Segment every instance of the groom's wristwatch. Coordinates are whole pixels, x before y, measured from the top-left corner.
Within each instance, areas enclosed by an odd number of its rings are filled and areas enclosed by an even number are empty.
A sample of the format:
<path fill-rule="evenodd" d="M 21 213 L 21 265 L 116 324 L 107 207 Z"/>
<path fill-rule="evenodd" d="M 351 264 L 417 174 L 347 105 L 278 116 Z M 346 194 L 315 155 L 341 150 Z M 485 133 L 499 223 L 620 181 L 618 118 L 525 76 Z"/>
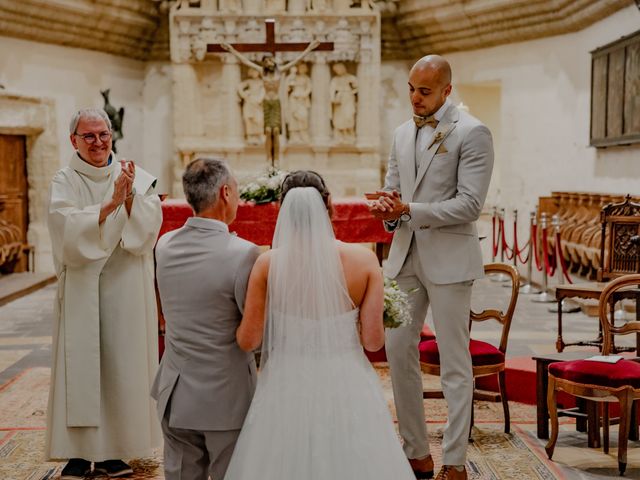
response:
<path fill-rule="evenodd" d="M 399 218 L 402 222 L 407 222 L 411 220 L 410 208 L 409 204 L 406 204 L 404 209 L 401 214 Z"/>

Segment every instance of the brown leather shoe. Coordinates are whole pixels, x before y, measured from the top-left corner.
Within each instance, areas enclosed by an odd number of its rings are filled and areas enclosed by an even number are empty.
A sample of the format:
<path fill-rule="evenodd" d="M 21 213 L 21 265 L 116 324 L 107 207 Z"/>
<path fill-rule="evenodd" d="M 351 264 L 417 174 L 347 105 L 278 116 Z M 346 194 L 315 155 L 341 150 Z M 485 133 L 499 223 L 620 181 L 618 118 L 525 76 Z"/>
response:
<path fill-rule="evenodd" d="M 421 459 L 409 459 L 410 465 L 417 479 L 429 479 L 433 478 L 434 472 L 434 465 L 433 460 L 431 454 L 426 457 Z"/>
<path fill-rule="evenodd" d="M 443 465 L 440 470 L 435 480 L 467 480 L 468 478 L 465 466 L 461 472 L 452 466 L 448 465 Z"/>

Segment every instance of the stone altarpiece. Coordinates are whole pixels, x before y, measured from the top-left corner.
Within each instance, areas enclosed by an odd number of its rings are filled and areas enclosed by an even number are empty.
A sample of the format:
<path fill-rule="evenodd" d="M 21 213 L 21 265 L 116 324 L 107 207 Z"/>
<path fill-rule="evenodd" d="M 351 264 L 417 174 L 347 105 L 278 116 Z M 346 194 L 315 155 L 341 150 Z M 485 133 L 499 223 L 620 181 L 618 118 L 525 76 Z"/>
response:
<path fill-rule="evenodd" d="M 182 197 L 181 176 L 184 166 L 198 155 L 217 155 L 225 157 L 241 181 L 265 171 L 270 165 L 263 141 L 256 142 L 255 137 L 247 138 L 237 86 L 250 78 L 246 67 L 230 53 L 206 53 L 208 44 L 265 43 L 265 19 L 275 19 L 275 42 L 334 42 L 334 50 L 310 52 L 303 60 L 311 85 L 308 134 L 297 132 L 292 136 L 285 125 L 288 117 L 287 86 L 295 70 L 283 72 L 280 93 L 282 109 L 283 132 L 280 137 L 280 158 L 277 166 L 284 170 L 313 169 L 323 173 L 336 196 L 354 195 L 379 187 L 381 166 L 379 147 L 380 14 L 366 2 L 355 3 L 350 0 L 192 0 L 175 3 L 170 14 L 171 53 L 173 80 L 175 162 L 173 170 L 173 196 Z M 332 80 L 344 67 L 333 68 L 339 63 L 345 66 L 355 88 L 354 135 L 342 135 L 333 126 Z M 276 63 L 284 64 L 297 57 L 301 52 L 277 52 Z M 252 62 L 261 62 L 264 52 L 244 53 Z"/>

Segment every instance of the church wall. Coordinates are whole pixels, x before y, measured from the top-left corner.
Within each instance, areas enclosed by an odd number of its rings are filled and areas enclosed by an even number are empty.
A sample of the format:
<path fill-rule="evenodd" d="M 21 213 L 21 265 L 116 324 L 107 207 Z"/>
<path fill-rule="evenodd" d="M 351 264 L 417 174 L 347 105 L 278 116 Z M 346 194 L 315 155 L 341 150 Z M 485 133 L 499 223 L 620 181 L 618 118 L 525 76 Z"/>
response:
<path fill-rule="evenodd" d="M 144 81 L 142 89 L 142 117 L 144 141 L 144 150 L 141 163 L 145 169 L 153 173 L 159 179 L 155 190 L 159 193 L 170 193 L 172 170 L 172 162 L 174 154 L 173 135 L 173 123 L 172 76 L 171 67 L 168 62 L 150 62 L 146 65 Z"/>
<path fill-rule="evenodd" d="M 65 165 L 71 150 L 68 128 L 70 118 L 77 109 L 89 107 L 103 107 L 104 103 L 100 91 L 110 87 L 110 102 L 117 108 L 125 106 L 123 128 L 124 138 L 116 142 L 119 155 L 133 159 L 159 177 L 159 188 L 161 192 L 168 183 L 169 166 L 172 149 L 171 97 L 169 69 L 161 64 L 147 63 L 92 51 L 33 42 L 0 36 L 0 81 L 7 90 L 30 96 L 52 99 L 54 103 L 61 166 Z"/>

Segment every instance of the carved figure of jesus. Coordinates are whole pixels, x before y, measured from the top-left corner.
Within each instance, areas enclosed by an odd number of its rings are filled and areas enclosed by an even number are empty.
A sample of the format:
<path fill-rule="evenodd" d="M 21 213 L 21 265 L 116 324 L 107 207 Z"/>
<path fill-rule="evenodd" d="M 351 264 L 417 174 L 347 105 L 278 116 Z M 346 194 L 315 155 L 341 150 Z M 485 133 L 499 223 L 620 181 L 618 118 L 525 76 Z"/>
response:
<path fill-rule="evenodd" d="M 261 75 L 265 93 L 263 104 L 264 132 L 266 136 L 266 150 L 272 166 L 276 167 L 279 157 L 279 137 L 282 131 L 281 110 L 281 104 L 279 96 L 279 91 L 282 74 L 298 63 L 309 53 L 319 45 L 320 41 L 314 40 L 298 56 L 288 63 L 280 64 L 276 61 L 273 55 L 269 53 L 265 55 L 260 63 L 255 63 L 227 43 L 220 43 L 222 48 L 235 56 L 245 65 L 250 68 L 258 71 Z"/>

